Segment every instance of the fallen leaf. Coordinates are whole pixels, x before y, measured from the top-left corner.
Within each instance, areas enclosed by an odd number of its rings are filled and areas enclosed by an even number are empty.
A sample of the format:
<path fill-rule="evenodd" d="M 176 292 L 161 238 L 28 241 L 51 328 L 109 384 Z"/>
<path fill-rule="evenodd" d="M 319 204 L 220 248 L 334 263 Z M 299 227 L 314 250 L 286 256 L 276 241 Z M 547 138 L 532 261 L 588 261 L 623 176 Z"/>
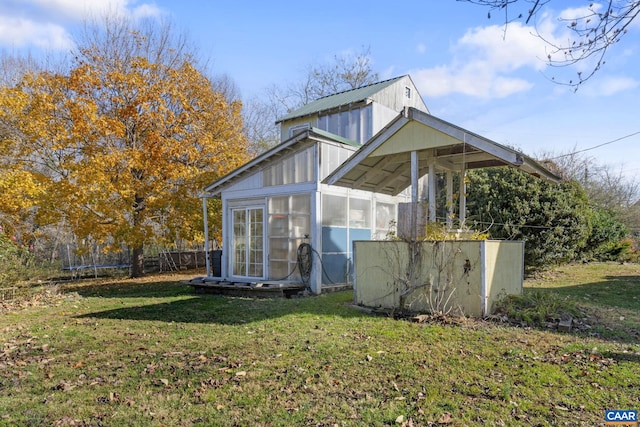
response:
<path fill-rule="evenodd" d="M 440 424 L 449 424 L 453 422 L 453 420 L 450 413 L 446 413 L 442 415 L 441 415 L 437 422 Z"/>
<path fill-rule="evenodd" d="M 239 371 L 235 373 L 235 376 L 238 377 L 242 377 L 246 376 L 247 372 L 245 371 Z"/>
<path fill-rule="evenodd" d="M 396 424 L 401 424 L 403 423 L 405 418 L 403 417 L 405 416 L 401 415 L 397 417 L 395 421 Z"/>
<path fill-rule="evenodd" d="M 168 386 L 169 382 L 169 380 L 164 378 L 163 378 L 159 380 L 161 381 L 159 382 L 161 382 L 166 386 Z"/>

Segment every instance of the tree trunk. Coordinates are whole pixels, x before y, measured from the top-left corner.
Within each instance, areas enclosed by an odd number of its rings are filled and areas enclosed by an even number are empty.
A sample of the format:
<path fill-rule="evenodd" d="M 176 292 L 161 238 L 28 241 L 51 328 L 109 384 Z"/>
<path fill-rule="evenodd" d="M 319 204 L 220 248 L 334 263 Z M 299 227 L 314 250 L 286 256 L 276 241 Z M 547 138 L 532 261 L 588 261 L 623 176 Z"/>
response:
<path fill-rule="evenodd" d="M 131 277 L 133 278 L 142 277 L 144 274 L 144 256 L 143 245 L 141 245 L 132 249 L 131 262 Z"/>

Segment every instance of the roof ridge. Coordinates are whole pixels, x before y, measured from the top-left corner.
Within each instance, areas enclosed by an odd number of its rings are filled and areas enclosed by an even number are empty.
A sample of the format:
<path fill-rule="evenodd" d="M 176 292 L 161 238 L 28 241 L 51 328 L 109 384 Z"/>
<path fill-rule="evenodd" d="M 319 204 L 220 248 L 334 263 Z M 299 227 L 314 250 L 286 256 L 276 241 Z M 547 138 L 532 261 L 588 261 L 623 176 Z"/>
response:
<path fill-rule="evenodd" d="M 332 109 L 348 103 L 358 102 L 364 100 L 373 93 L 380 91 L 404 78 L 411 78 L 408 74 L 403 75 L 362 86 L 358 88 L 347 90 L 322 97 L 303 105 L 279 118 L 275 123 L 280 123 L 287 120 L 305 116 L 311 113 L 315 113 Z"/>
<path fill-rule="evenodd" d="M 323 99 L 353 91 L 381 84 L 386 83 L 403 78 L 403 77 L 407 76 L 406 74 L 404 75 L 398 76 L 391 78 L 364 85 L 354 88 L 345 90 L 328 95 L 323 96 L 312 101 L 310 102 L 314 102 Z"/>

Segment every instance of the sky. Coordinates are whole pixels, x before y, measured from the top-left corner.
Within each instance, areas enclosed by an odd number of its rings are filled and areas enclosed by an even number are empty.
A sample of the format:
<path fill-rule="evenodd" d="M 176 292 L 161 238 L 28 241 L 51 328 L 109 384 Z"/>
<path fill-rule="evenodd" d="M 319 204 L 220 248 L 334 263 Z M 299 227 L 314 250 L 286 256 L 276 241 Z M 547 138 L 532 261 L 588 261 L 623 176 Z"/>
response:
<path fill-rule="evenodd" d="M 583 62 L 575 67 L 551 68 L 545 62 L 550 47 L 534 34 L 539 30 L 547 40 L 564 41 L 568 36 L 566 25 L 558 18 L 574 16 L 592 1 L 553 0 L 528 24 L 517 22 L 505 27 L 502 12 L 494 11 L 489 19 L 487 9 L 464 1 L 448 0 L 362 1 L 326 0 L 321 2 L 238 0 L 0 0 L 0 50 L 10 54 L 36 55 L 69 52 L 73 47 L 73 40 L 86 19 L 106 12 L 123 14 L 134 19 L 148 18 L 171 21 L 179 31 L 185 33 L 216 74 L 225 74 L 233 80 L 245 100 L 263 97 L 267 88 L 274 85 L 282 87 L 294 81 L 301 81 L 308 66 L 329 64 L 336 55 L 353 55 L 369 49 L 372 66 L 382 79 L 410 74 L 431 114 L 502 144 L 512 146 L 535 158 L 548 153 L 559 155 L 582 150 L 601 164 L 632 179 L 640 172 L 640 22 L 633 23 L 621 41 L 609 49 L 604 66 L 577 90 L 552 82 L 582 71 L 587 72 L 593 64 Z M 527 8 L 526 0 L 519 0 L 522 7 Z"/>

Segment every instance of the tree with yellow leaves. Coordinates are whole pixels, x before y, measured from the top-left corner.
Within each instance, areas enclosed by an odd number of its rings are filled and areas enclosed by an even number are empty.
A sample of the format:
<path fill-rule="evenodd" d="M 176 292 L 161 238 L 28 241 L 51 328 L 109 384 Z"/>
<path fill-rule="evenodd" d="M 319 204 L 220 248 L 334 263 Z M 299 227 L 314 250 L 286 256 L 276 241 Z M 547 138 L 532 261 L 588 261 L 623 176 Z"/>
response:
<path fill-rule="evenodd" d="M 246 140 L 242 133 L 241 104 L 228 101 L 199 69 L 183 38 L 174 37 L 170 24 L 133 26 L 128 20 L 107 18 L 102 26 L 94 25 L 80 43 L 67 73 L 40 72 L 28 75 L 17 85 L 5 89 L 0 98 L 0 121 L 9 123 L 15 134 L 2 142 L 12 152 L 13 170 L 23 170 L 35 184 L 33 192 L 37 193 L 37 221 L 42 224 L 65 220 L 79 238 L 119 247 L 125 243 L 132 252 L 132 277 L 143 274 L 143 250 L 145 243 L 171 241 L 178 237 L 194 240 L 201 232 L 202 213 L 198 195 L 199 189 L 246 161 Z"/>

